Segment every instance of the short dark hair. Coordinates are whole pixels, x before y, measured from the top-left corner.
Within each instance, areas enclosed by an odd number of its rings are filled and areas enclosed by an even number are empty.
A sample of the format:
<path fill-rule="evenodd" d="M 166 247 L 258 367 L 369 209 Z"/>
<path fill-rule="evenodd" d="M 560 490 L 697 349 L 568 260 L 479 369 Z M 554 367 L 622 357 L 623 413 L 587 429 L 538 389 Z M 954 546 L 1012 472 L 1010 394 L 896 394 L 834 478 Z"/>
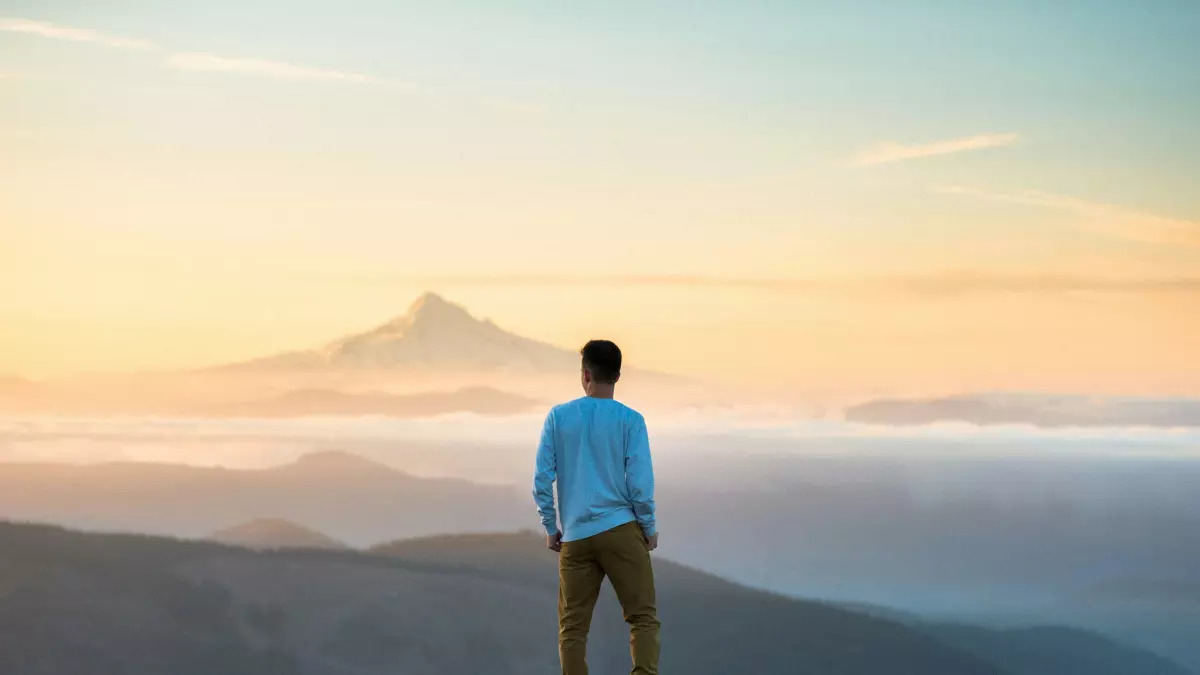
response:
<path fill-rule="evenodd" d="M 614 343 L 607 340 L 590 340 L 580 351 L 582 358 L 582 367 L 588 371 L 594 380 L 604 383 L 615 383 L 620 377 L 622 361 L 621 349 Z"/>

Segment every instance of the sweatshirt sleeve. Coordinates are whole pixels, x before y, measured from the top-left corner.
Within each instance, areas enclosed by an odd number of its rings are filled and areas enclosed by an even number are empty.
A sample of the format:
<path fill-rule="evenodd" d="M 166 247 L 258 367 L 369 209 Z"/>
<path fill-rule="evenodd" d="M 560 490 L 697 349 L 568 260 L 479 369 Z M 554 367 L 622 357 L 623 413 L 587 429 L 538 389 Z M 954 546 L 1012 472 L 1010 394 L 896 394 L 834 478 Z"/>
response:
<path fill-rule="evenodd" d="M 646 536 L 652 536 L 657 533 L 655 513 L 654 478 L 647 430 L 644 419 L 639 414 L 628 433 L 625 457 L 625 479 L 636 518 Z"/>
<path fill-rule="evenodd" d="M 544 529 L 549 536 L 559 532 L 555 504 L 553 486 L 556 479 L 556 457 L 554 443 L 555 436 L 553 411 L 551 411 L 545 420 L 537 452 L 533 494 Z"/>

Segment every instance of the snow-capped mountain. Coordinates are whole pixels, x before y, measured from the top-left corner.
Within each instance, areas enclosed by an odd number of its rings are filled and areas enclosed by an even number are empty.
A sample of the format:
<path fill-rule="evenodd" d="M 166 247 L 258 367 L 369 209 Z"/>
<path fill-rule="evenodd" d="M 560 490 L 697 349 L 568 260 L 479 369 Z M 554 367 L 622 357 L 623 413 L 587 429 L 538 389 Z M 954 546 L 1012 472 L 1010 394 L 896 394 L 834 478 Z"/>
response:
<path fill-rule="evenodd" d="M 490 321 L 474 317 L 462 306 L 449 302 L 435 294 L 427 293 L 416 300 L 407 312 L 369 331 L 335 340 L 321 347 L 265 357 L 224 367 L 241 371 L 310 370 L 372 370 L 407 369 L 446 372 L 492 372 L 537 373 L 564 372 L 577 367 L 578 357 L 575 353 L 505 331 Z"/>

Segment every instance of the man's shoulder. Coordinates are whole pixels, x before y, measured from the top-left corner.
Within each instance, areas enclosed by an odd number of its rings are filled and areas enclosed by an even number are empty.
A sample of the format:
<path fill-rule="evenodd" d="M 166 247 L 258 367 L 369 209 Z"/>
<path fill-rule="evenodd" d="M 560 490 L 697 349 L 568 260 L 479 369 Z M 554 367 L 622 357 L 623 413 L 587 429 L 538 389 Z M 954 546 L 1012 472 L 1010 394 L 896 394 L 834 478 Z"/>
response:
<path fill-rule="evenodd" d="M 574 411 L 578 408 L 578 400 L 560 403 L 551 407 L 546 416 L 547 424 L 554 423 L 555 420 L 560 421 L 572 419 Z"/>
<path fill-rule="evenodd" d="M 609 406 L 611 411 L 616 412 L 618 416 L 632 422 L 644 423 L 644 418 L 642 414 L 633 408 L 619 401 L 611 399 L 593 399 L 586 397 L 583 397 L 555 405 L 548 411 L 548 416 L 553 417 L 561 414 L 574 412 L 590 406 L 594 409 L 598 404 Z"/>
<path fill-rule="evenodd" d="M 627 426 L 635 426 L 644 425 L 645 421 L 643 415 L 635 409 L 623 403 L 614 400 L 612 402 L 617 412 L 619 418 L 622 419 Z"/>
<path fill-rule="evenodd" d="M 618 403 L 627 419 L 632 422 L 637 423 L 644 424 L 645 420 L 643 414 L 631 407 L 622 403 Z"/>
<path fill-rule="evenodd" d="M 578 407 L 580 399 L 576 399 L 574 400 L 568 401 L 552 406 L 548 412 L 548 415 L 552 416 L 558 413 L 564 412 Z"/>

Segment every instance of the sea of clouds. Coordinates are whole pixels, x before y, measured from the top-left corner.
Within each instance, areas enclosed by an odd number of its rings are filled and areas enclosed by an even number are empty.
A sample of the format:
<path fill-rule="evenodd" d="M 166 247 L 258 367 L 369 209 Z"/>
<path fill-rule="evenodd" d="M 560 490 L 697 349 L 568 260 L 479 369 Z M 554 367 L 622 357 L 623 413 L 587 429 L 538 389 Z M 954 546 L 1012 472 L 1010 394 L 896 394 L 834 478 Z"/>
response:
<path fill-rule="evenodd" d="M 501 416 L 449 415 L 424 419 L 395 419 L 382 417 L 271 419 L 55 418 L 0 418 L 0 461 L 89 463 L 120 461 L 162 462 L 234 468 L 261 468 L 289 462 L 308 452 L 343 449 L 413 470 L 413 459 L 426 458 L 426 472 L 444 474 L 457 455 L 521 458 L 535 447 L 543 418 L 539 415 Z M 653 447 L 661 456 L 716 453 L 732 457 L 742 454 L 879 457 L 1059 457 L 1200 459 L 1200 429 L 1116 427 L 1044 428 L 1023 425 L 991 426 L 951 423 L 918 426 L 887 426 L 726 412 L 705 411 L 650 418 Z"/>

